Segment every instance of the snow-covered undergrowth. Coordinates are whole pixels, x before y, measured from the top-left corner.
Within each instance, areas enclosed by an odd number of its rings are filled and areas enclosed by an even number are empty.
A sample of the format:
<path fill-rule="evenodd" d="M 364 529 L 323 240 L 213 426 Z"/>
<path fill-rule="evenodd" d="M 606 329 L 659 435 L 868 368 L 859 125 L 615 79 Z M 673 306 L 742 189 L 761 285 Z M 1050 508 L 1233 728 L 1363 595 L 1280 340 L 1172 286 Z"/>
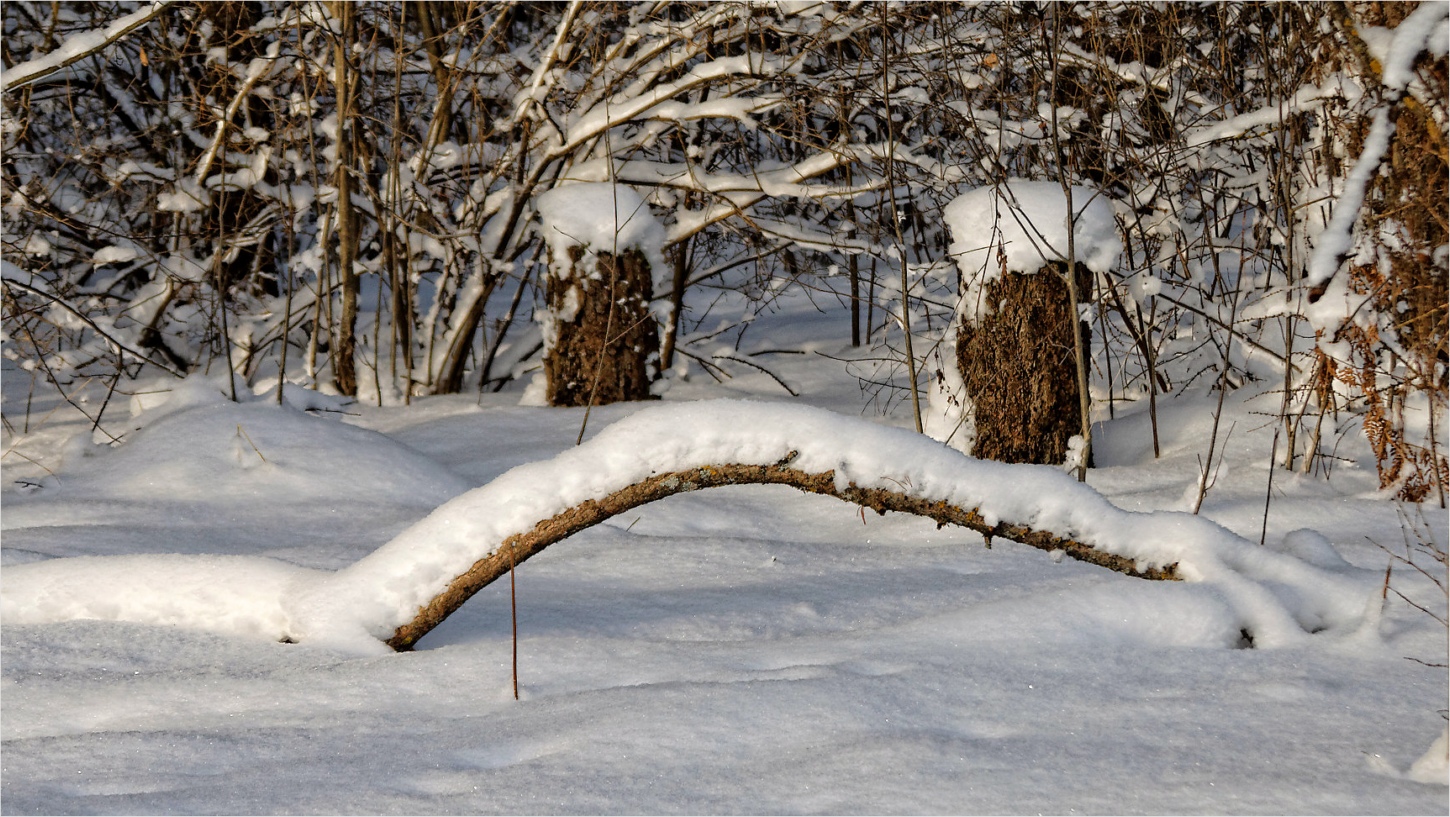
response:
<path fill-rule="evenodd" d="M 1392 594 L 1383 605 L 1361 570 L 1381 578 L 1401 525 L 1356 437 L 1342 441 L 1331 477 L 1277 474 L 1263 548 L 1259 548 L 1275 395 L 1228 397 L 1217 478 L 1197 520 L 1187 516 L 1216 401 L 1188 396 L 1160 402 L 1161 458 L 1155 460 L 1143 407 L 1121 404 L 1096 427 L 1092 493 L 1052 470 L 980 465 L 901 430 L 909 417 L 840 418 L 860 411 L 855 381 L 822 357 L 770 358 L 771 368 L 805 395 L 789 402 L 766 374 L 675 379 L 663 405 L 596 408 L 585 446 L 573 447 L 583 412 L 517 407 L 519 393 L 421 400 L 409 409 L 336 405 L 299 390 L 294 408 L 226 401 L 215 382 L 142 399 L 129 426 L 106 414 L 115 447 L 84 420 L 38 400 L 29 433 L 6 432 L 1 588 L 7 597 L 47 564 L 73 582 L 42 604 L 116 604 L 103 618 L 23 624 L 6 609 L 3 620 L 3 800 L 6 813 L 352 812 L 367 813 L 837 812 L 998 813 L 1437 813 L 1448 802 L 1443 759 L 1445 671 L 1418 663 L 1444 660 L 1444 628 Z M 769 486 L 730 487 L 672 497 L 586 530 L 518 567 L 520 702 L 512 699 L 508 581 L 487 587 L 406 654 L 380 654 L 389 617 L 516 525 L 657 467 L 721 457 L 778 461 L 786 444 L 800 451 L 795 466 L 844 471 L 844 479 L 951 497 L 1149 561 L 1178 560 L 1195 581 L 1148 582 L 1004 541 L 894 513 L 881 518 L 835 500 Z M 824 335 L 797 310 L 772 333 L 772 345 Z M 1397 568 L 1394 583 L 1420 605 L 1440 604 L 1429 581 Z M 155 623 L 114 620 L 150 603 Z M 1445 518 L 1427 507 L 1429 529 L 1444 542 Z M 1270 649 L 1238 649 L 1246 626 Z M 274 640 L 293 626 L 304 644 Z M 14 432 L 25 425 L 8 402 Z"/>

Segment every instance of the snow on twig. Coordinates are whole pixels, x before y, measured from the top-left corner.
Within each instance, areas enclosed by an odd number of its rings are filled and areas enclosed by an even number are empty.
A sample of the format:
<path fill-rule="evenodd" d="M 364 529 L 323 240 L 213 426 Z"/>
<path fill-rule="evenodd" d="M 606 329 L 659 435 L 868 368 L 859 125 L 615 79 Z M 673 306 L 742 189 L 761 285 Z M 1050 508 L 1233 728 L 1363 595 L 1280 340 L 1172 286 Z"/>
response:
<path fill-rule="evenodd" d="M 64 68 L 98 52 L 148 22 L 177 0 L 156 0 L 115 21 L 105 28 L 73 35 L 53 51 L 8 69 L 0 79 L 0 90 L 7 91 L 44 78 Z"/>
<path fill-rule="evenodd" d="M 101 327 L 85 312 L 64 299 L 49 292 L 21 281 L 12 272 L 13 268 L 7 264 L 4 268 L 4 273 L 0 280 L 4 286 L 13 287 L 48 300 L 66 311 L 85 324 L 108 344 L 117 350 L 133 357 L 140 361 L 154 366 L 178 378 L 185 377 L 183 373 L 163 362 L 154 359 L 145 353 L 129 346 Z"/>
<path fill-rule="evenodd" d="M 1373 112 L 1371 126 L 1360 155 L 1348 177 L 1328 223 L 1318 239 L 1308 264 L 1305 285 L 1312 293 L 1321 294 L 1354 247 L 1354 226 L 1364 205 L 1365 197 L 1389 150 L 1395 130 L 1394 112 L 1406 93 L 1413 76 L 1413 63 L 1429 44 L 1431 36 L 1444 36 L 1443 21 L 1450 12 L 1450 5 L 1443 3 L 1424 3 L 1397 27 L 1384 64 L 1381 81 L 1386 93 Z M 1342 318 L 1341 313 L 1325 317 Z M 1319 300 L 1314 294 L 1310 301 Z"/>

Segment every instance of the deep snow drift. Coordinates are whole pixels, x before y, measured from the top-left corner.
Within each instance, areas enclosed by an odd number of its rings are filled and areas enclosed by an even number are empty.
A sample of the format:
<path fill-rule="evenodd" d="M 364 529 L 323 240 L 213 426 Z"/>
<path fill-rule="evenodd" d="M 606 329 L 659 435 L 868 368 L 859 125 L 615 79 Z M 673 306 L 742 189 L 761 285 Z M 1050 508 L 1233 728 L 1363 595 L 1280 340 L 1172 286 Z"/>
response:
<path fill-rule="evenodd" d="M 823 421 L 853 409 L 836 364 L 802 355 L 775 368 L 835 416 L 784 403 L 770 378 L 674 382 L 665 406 L 596 408 L 585 447 L 573 448 L 582 412 L 513 407 L 519 394 L 425 400 L 408 410 L 317 403 L 318 412 L 222 400 L 218 385 L 188 382 L 166 404 L 143 406 L 120 446 L 93 445 L 88 424 L 53 418 L 23 438 L 7 437 L 5 463 L 3 586 L 7 602 L 28 571 L 70 573 L 44 605 L 111 605 L 111 619 L 151 604 L 152 623 L 88 620 L 18 623 L 7 606 L 3 636 L 3 801 L 5 812 L 1118 812 L 1444 812 L 1448 789 L 1408 775 L 1443 731 L 1446 671 L 1405 659 L 1444 660 L 1445 628 L 1392 595 L 1384 604 L 1360 576 L 1383 576 L 1387 548 L 1402 548 L 1400 517 L 1345 440 L 1332 478 L 1277 475 L 1265 548 L 1259 548 L 1271 431 L 1261 427 L 1262 398 L 1230 398 L 1226 407 L 1238 425 L 1201 519 L 1184 516 L 1214 403 L 1186 397 L 1160 405 L 1164 458 L 1153 460 L 1144 415 L 1131 405 L 1097 428 L 1098 462 L 1087 493 L 1057 470 L 981 465 L 894 428 L 903 418 Z M 277 644 L 275 622 L 226 618 L 296 594 L 297 583 L 354 581 L 325 602 L 355 614 L 364 593 L 385 615 L 438 576 L 489 549 L 491 532 L 659 464 L 717 457 L 779 459 L 781 444 L 802 445 L 805 462 L 858 481 L 890 480 L 1059 526 L 1140 557 L 1208 566 L 1196 582 L 1147 582 L 1017 545 L 895 514 L 879 518 L 832 499 L 756 485 L 677 496 L 578 534 L 518 568 L 521 702 L 511 698 L 508 583 L 488 587 L 408 654 L 359 655 L 360 638 Z M 1296 636 L 1242 650 L 1239 627 L 1274 615 Z M 1443 604 L 1429 582 L 1397 569 L 1396 586 L 1423 605 Z M 1175 526 L 1193 536 L 1127 535 L 1153 525 Z M 1422 759 L 1413 776 L 1439 780 L 1444 769 Z M 1444 542 L 1445 517 L 1426 509 L 1428 528 Z M 751 405 L 688 402 L 716 397 L 752 397 Z"/>

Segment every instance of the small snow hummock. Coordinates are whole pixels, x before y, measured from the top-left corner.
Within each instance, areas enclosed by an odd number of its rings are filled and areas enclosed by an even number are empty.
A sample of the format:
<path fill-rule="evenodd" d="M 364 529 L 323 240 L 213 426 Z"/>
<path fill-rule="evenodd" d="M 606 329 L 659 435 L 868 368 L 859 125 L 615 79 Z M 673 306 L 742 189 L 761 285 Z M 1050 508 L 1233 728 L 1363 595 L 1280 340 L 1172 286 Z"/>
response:
<path fill-rule="evenodd" d="M 663 256 L 665 231 L 638 193 L 628 186 L 608 183 L 575 183 L 554 188 L 538 196 L 535 202 L 541 219 L 543 236 L 551 248 L 551 274 L 564 277 L 571 266 L 568 249 L 577 245 L 584 248 L 586 262 L 601 252 L 614 254 L 630 249 L 640 250 L 658 277 L 666 268 Z"/>
<path fill-rule="evenodd" d="M 1355 630 L 1378 600 L 1376 577 L 1365 571 L 1317 565 L 1249 542 L 1205 518 L 1177 512 L 1132 513 L 1118 508 L 1056 467 L 1013 465 L 972 459 L 920 434 L 804 406 L 718 400 L 664 405 L 642 410 L 604 430 L 594 439 L 548 460 L 518 466 L 482 487 L 457 496 L 371 554 L 337 572 L 304 570 L 261 557 L 152 556 L 61 559 L 7 567 L 0 588 L 0 613 L 7 623 L 36 623 L 86 618 L 177 624 L 307 642 L 360 653 L 387 652 L 382 642 L 477 561 L 493 553 L 506 539 L 582 502 L 599 499 L 656 474 L 729 463 L 771 465 L 793 456 L 792 466 L 806 472 L 834 472 L 838 483 L 893 490 L 978 511 L 988 520 L 1006 520 L 1073 538 L 1146 567 L 1176 563 L 1183 579 L 1207 585 L 1228 604 L 1237 625 L 1253 632 L 1258 647 L 1299 643 L 1315 630 Z"/>
<path fill-rule="evenodd" d="M 1450 726 L 1440 736 L 1422 756 L 1413 763 L 1406 773 L 1407 778 L 1421 783 L 1445 785 L 1450 775 Z"/>

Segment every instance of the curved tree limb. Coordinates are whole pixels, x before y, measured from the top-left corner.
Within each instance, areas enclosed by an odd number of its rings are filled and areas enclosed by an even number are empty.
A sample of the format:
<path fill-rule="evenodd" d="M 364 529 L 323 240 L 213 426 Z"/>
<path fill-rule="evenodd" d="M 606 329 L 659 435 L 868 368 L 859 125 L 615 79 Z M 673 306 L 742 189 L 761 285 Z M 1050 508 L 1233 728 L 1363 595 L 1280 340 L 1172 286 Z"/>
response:
<path fill-rule="evenodd" d="M 165 554 L 59 559 L 7 568 L 0 599 L 7 622 L 42 623 L 90 618 L 195 627 L 321 644 L 348 651 L 407 650 L 483 587 L 549 545 L 632 508 L 676 494 L 729 485 L 782 485 L 871 508 L 912 514 L 1004 538 L 1141 578 L 1203 583 L 1227 606 L 1237 626 L 1263 648 L 1298 644 L 1315 632 L 1356 632 L 1380 606 L 1380 577 L 1335 558 L 1307 560 L 1251 542 L 1208 519 L 1179 511 L 1125 511 L 1058 468 L 976 461 L 922 435 L 804 406 L 723 400 L 653 406 L 617 422 L 583 445 L 566 449 L 551 459 L 517 466 L 477 489 L 458 495 L 356 563 L 336 571 L 303 568 L 265 557 Z"/>
<path fill-rule="evenodd" d="M 411 621 L 399 627 L 386 643 L 395 650 L 405 651 L 486 586 L 546 547 L 630 509 L 677 494 L 715 487 L 752 484 L 785 485 L 809 493 L 831 496 L 884 514 L 890 510 L 930 518 L 942 526 L 950 524 L 972 529 L 986 536 L 988 548 L 993 537 L 1001 537 L 1047 551 L 1063 551 L 1067 556 L 1140 578 L 1155 580 L 1180 580 L 1175 564 L 1140 569 L 1132 559 L 1108 553 L 1076 540 L 1006 521 L 990 525 L 977 509 L 963 509 L 946 502 L 913 497 L 904 492 L 878 488 L 838 487 L 834 472 L 812 473 L 789 467 L 795 453 L 773 465 L 726 464 L 658 474 L 597 499 L 587 500 L 536 524 L 532 530 L 508 537 L 494 552 L 481 559 L 421 608 Z"/>

